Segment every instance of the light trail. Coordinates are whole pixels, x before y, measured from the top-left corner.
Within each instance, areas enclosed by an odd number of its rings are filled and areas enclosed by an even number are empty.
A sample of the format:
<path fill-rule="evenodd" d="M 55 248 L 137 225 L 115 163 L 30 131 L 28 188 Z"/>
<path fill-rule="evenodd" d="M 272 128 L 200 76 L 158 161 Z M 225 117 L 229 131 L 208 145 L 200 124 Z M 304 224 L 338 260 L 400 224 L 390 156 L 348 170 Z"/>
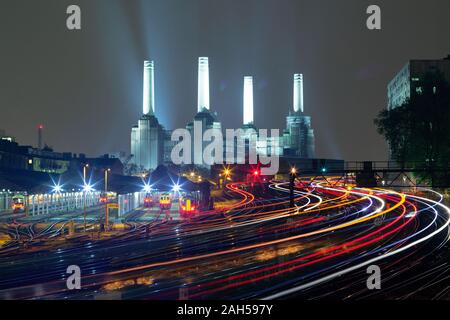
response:
<path fill-rule="evenodd" d="M 44 241 L 57 237 L 71 217 L 53 223 L 42 229 L 33 224 L 18 226 L 17 234 L 28 239 L 30 250 L 14 251 L 8 249 L 0 250 L 0 271 L 6 276 L 0 283 L 0 297 L 35 298 L 35 287 L 39 286 L 41 293 L 38 298 L 70 297 L 91 299 L 94 293 L 106 290 L 132 291 L 144 298 L 153 299 L 172 299 L 177 297 L 180 286 L 188 289 L 190 299 L 229 298 L 227 297 L 276 299 L 292 296 L 311 288 L 319 288 L 323 284 L 348 274 L 357 279 L 356 271 L 370 264 L 396 257 L 386 268 L 404 273 L 408 269 L 398 267 L 401 260 L 417 260 L 418 252 L 413 247 L 430 246 L 429 239 L 435 239 L 433 249 L 440 248 L 447 241 L 450 211 L 442 202 L 442 194 L 430 192 L 438 201 L 419 196 L 383 189 L 348 189 L 331 178 L 309 186 L 297 184 L 294 191 L 295 207 L 289 207 L 287 182 L 272 182 L 265 196 L 243 189 L 244 183 L 227 184 L 228 194 L 238 201 L 219 210 L 208 211 L 198 217 L 184 221 L 164 221 L 142 222 L 143 212 L 130 215 L 128 221 L 133 228 L 106 239 L 95 241 L 84 239 L 69 242 L 53 256 L 36 256 L 35 265 L 52 262 L 54 267 L 37 269 L 34 276 L 21 274 L 33 253 L 36 240 Z M 61 280 L 64 275 L 64 263 L 78 259 L 84 271 L 82 292 L 76 293 L 68 291 Z M 10 268 L 4 259 L 16 259 L 16 268 Z M 149 237 L 144 229 L 152 225 L 152 232 Z M 135 291 L 146 282 L 147 290 Z M 343 287 L 350 289 L 354 280 Z M 444 241 L 438 236 L 446 236 Z"/>

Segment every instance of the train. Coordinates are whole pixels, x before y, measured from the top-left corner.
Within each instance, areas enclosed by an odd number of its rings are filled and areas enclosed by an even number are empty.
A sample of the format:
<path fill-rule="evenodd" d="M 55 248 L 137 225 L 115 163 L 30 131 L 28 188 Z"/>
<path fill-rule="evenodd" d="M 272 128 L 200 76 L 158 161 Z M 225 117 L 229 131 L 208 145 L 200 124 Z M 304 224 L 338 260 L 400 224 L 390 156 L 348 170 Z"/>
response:
<path fill-rule="evenodd" d="M 147 193 L 144 198 L 144 207 L 147 208 L 152 208 L 154 205 L 154 201 L 153 196 L 149 193 Z"/>
<path fill-rule="evenodd" d="M 12 199 L 12 205 L 13 213 L 20 213 L 25 212 L 25 196 L 21 195 L 14 195 Z"/>
<path fill-rule="evenodd" d="M 180 197 L 179 202 L 179 212 L 181 217 L 184 218 L 189 218 L 195 216 L 199 211 L 199 201 L 193 197 L 188 195 L 185 195 Z"/>
<path fill-rule="evenodd" d="M 170 210 L 172 206 L 172 202 L 171 195 L 168 193 L 162 193 L 160 196 L 159 205 L 161 210 Z"/>

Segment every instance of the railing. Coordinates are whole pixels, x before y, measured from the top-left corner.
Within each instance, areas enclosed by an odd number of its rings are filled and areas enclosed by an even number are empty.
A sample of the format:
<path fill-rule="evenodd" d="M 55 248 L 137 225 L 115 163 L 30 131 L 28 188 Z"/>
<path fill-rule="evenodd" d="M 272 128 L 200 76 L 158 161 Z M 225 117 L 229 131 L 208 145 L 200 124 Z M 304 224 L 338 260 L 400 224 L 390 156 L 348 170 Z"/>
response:
<path fill-rule="evenodd" d="M 98 205 L 100 202 L 100 192 L 74 192 L 72 193 L 59 193 L 51 194 L 29 195 L 27 199 L 28 210 L 30 215 L 37 215 L 53 213 L 58 213 L 74 211 L 82 209 L 85 207 L 90 207 Z"/>
<path fill-rule="evenodd" d="M 368 167 L 369 167 L 374 171 L 388 170 L 411 171 L 424 171 L 431 170 L 440 171 L 438 170 L 448 171 L 450 167 L 450 163 L 446 165 L 444 164 L 437 164 L 433 162 L 415 162 L 407 161 L 409 162 L 386 161 L 350 161 L 345 163 L 345 171 L 361 171 Z"/>
<path fill-rule="evenodd" d="M 100 192 L 89 192 L 85 194 L 82 192 L 73 192 L 69 193 L 42 194 L 25 196 L 25 200 L 26 212 L 32 216 L 45 214 L 69 212 L 83 209 L 85 206 L 90 207 L 98 205 L 100 201 Z M 12 213 L 12 199 L 16 192 L 0 192 L 0 213 Z"/>
<path fill-rule="evenodd" d="M 73 192 L 71 193 L 39 194 L 40 195 L 29 195 L 25 197 L 26 206 L 26 210 L 30 216 L 56 213 L 73 212 L 71 211 L 81 210 L 85 207 L 87 208 L 100 205 L 101 192 L 89 192 L 85 193 L 81 192 Z M 141 192 L 134 192 L 136 193 L 125 194 L 117 196 L 117 202 L 119 206 L 118 215 L 120 217 L 134 210 L 143 205 L 145 193 Z M 0 213 L 12 213 L 12 199 L 15 193 L 7 192 L 0 192 Z"/>

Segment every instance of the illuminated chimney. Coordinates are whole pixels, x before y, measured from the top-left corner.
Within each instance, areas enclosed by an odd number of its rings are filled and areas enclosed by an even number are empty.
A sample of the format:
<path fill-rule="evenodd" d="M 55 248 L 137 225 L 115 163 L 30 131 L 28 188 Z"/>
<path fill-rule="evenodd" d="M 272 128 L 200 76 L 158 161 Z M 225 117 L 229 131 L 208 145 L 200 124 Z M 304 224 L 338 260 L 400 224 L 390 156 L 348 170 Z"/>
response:
<path fill-rule="evenodd" d="M 204 108 L 209 110 L 210 106 L 209 85 L 209 64 L 208 57 L 199 57 L 198 68 L 198 112 L 201 112 Z"/>
<path fill-rule="evenodd" d="M 253 77 L 249 76 L 245 76 L 244 79 L 244 84 L 243 105 L 243 123 L 244 125 L 253 124 Z"/>
<path fill-rule="evenodd" d="M 154 115 L 155 111 L 155 103 L 154 80 L 154 61 L 144 61 L 143 82 L 143 115 Z"/>
<path fill-rule="evenodd" d="M 293 100 L 293 104 L 294 112 L 302 112 L 304 111 L 303 92 L 303 75 L 301 74 L 294 74 L 294 87 Z"/>
<path fill-rule="evenodd" d="M 41 123 L 38 127 L 38 149 L 42 150 L 42 132 L 44 128 L 44 127 Z"/>

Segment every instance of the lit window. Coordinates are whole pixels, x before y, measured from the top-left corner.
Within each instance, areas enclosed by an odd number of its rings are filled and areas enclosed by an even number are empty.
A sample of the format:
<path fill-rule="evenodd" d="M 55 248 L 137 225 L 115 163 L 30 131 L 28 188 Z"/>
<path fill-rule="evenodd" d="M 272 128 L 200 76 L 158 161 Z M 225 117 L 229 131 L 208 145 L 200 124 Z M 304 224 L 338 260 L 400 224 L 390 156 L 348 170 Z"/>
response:
<path fill-rule="evenodd" d="M 28 162 L 29 165 L 32 165 L 33 164 L 33 160 L 31 159 L 29 159 Z"/>

